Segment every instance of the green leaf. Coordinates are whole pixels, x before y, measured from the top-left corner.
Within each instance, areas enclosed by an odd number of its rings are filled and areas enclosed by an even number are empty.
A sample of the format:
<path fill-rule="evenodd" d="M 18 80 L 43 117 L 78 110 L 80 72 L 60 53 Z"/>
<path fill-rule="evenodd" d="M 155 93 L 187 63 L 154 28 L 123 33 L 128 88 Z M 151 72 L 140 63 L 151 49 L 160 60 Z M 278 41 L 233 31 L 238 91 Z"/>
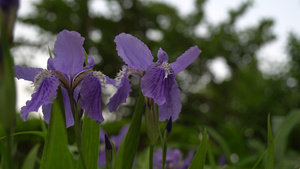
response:
<path fill-rule="evenodd" d="M 52 108 L 50 120 L 48 128 L 47 136 L 44 147 L 43 152 L 40 169 L 55 169 L 53 168 L 73 169 L 75 168 L 74 163 L 75 163 L 73 158 L 68 148 L 67 136 L 65 120 L 64 115 L 65 115 L 63 102 L 62 95 L 60 87 L 59 87 L 57 95 L 57 99 L 55 99 Z"/>
<path fill-rule="evenodd" d="M 25 131 L 23 132 L 14 133 L 10 136 L 25 135 L 30 134 L 40 136 L 44 138 L 45 140 L 46 138 L 46 133 L 41 131 Z M 0 140 L 4 139 L 7 137 L 5 136 L 4 136 L 0 138 Z"/>
<path fill-rule="evenodd" d="M 206 153 L 207 143 L 207 133 L 205 128 L 202 137 L 203 135 L 203 137 L 201 142 L 195 155 L 191 164 L 190 165 L 189 169 L 203 169 L 205 164 Z"/>
<path fill-rule="evenodd" d="M 274 142 L 273 137 L 272 130 L 270 122 L 270 113 L 268 116 L 268 123 L 267 121 L 268 125 L 268 155 L 266 165 L 266 169 L 273 169 L 274 161 L 275 154 L 274 151 Z"/>
<path fill-rule="evenodd" d="M 83 120 L 82 137 L 82 143 L 84 156 L 86 163 L 88 169 L 97 169 L 98 163 L 99 148 L 100 140 L 100 124 L 93 120 L 89 117 L 85 115 Z M 81 158 L 79 158 L 77 168 L 79 169 L 83 169 Z"/>
<path fill-rule="evenodd" d="M 286 149 L 288 145 L 288 138 L 292 130 L 295 126 L 299 124 L 300 118 L 300 110 L 293 110 L 287 115 L 282 123 L 279 128 L 280 133 L 280 137 L 278 137 L 278 138 L 275 145 L 276 159 L 280 160 L 281 159 L 285 156 L 284 155 Z"/>
<path fill-rule="evenodd" d="M 37 160 L 37 156 L 40 145 L 41 144 L 36 144 L 30 151 L 26 157 L 26 159 L 25 159 L 23 164 L 22 169 L 34 169 L 35 163 Z"/>
<path fill-rule="evenodd" d="M 132 169 L 133 164 L 138 146 L 141 126 L 142 115 L 145 110 L 144 101 L 144 97 L 142 93 L 140 93 L 137 103 L 128 132 L 125 138 L 119 147 L 115 165 L 114 166 L 115 169 Z"/>

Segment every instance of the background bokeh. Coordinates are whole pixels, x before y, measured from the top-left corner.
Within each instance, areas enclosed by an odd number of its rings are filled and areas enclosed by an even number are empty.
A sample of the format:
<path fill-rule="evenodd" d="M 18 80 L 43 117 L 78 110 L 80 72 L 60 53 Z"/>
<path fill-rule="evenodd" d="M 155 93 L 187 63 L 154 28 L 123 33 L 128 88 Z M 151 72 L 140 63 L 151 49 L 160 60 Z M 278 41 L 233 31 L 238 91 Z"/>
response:
<path fill-rule="evenodd" d="M 299 82 L 300 78 L 300 29 L 296 28 L 300 15 L 300 1 L 291 1 L 292 6 L 282 6 L 276 1 L 267 1 L 262 2 L 252 1 L 235 1 L 233 6 L 214 0 L 195 0 L 177 4 L 170 1 L 126 0 L 45 0 L 29 1 L 21 0 L 20 13 L 16 27 L 14 45 L 12 51 L 16 63 L 32 67 L 46 67 L 46 60 L 48 56 L 48 46 L 52 51 L 56 35 L 63 29 L 78 31 L 85 39 L 84 47 L 89 55 L 93 56 L 97 64 L 94 68 L 113 78 L 124 63 L 117 54 L 114 41 L 115 36 L 122 32 L 130 33 L 148 45 L 154 57 L 160 47 L 167 52 L 171 63 L 191 46 L 198 45 L 202 52 L 199 58 L 184 71 L 176 76 L 181 89 L 183 107 L 179 119 L 174 123 L 169 146 L 180 149 L 186 153 L 192 149 L 196 149 L 199 141 L 199 131 L 204 127 L 208 128 L 208 132 L 211 136 L 211 145 L 215 161 L 225 155 L 227 163 L 238 168 L 250 168 L 265 150 L 267 141 L 266 119 L 270 112 L 275 136 L 282 121 L 286 119 L 291 112 L 299 108 L 300 94 Z M 138 79 L 132 77 L 133 90 L 129 99 L 114 113 L 108 113 L 106 106 L 103 105 L 106 119 L 102 126 L 109 134 L 116 134 L 123 125 L 129 122 L 137 98 L 139 87 Z M 298 121 L 286 136 L 286 145 L 282 155 L 277 157 L 277 168 L 291 168 L 300 163 L 300 126 Z M 28 151 L 37 143 L 43 143 L 42 139 L 34 136 L 15 137 L 16 149 L 20 164 Z M 32 116 L 27 122 L 22 122 L 19 118 L 16 131 L 37 130 L 42 130 L 41 123 L 37 116 Z M 23 106 L 30 97 L 23 88 L 28 89 L 28 94 L 33 91 L 22 80 L 18 86 L 18 95 L 21 100 L 18 106 Z M 68 129 L 70 145 L 74 144 L 73 128 Z M 108 88 L 104 97 L 104 105 L 114 90 Z M 147 142 L 147 137 L 142 137 L 140 151 Z M 271 10 L 278 14 L 273 18 L 269 16 Z M 283 7 L 293 9 L 294 14 L 289 11 Z M 263 8 L 265 2 L 270 8 Z M 142 135 L 146 135 L 143 128 Z M 218 6 L 212 6 L 212 2 Z M 162 123 L 162 129 L 166 123 Z M 26 7 L 23 11 L 22 5 Z"/>

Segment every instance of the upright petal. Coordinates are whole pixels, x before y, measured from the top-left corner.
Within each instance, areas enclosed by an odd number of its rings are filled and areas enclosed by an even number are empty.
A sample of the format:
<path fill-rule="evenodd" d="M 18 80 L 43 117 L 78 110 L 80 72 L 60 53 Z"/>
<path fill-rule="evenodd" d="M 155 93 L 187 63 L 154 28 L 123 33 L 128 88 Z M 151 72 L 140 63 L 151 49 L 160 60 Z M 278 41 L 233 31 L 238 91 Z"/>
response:
<path fill-rule="evenodd" d="M 68 92 L 65 88 L 62 87 L 61 90 L 62 88 L 62 93 L 64 105 L 65 114 L 66 122 L 66 126 L 67 128 L 74 125 L 74 120 L 71 108 Z"/>
<path fill-rule="evenodd" d="M 159 105 L 161 105 L 165 103 L 165 71 L 164 69 L 159 67 L 155 64 L 152 64 L 147 70 L 145 75 L 142 77 L 141 81 L 141 85 L 142 91 L 144 95 L 145 96 L 153 98 L 155 102 Z"/>
<path fill-rule="evenodd" d="M 41 68 L 30 68 L 23 66 L 15 65 L 17 66 L 14 66 L 15 77 L 19 79 L 23 79 L 26 80 L 31 81 L 33 82 L 36 75 L 37 75 L 42 71 L 44 70 Z"/>
<path fill-rule="evenodd" d="M 118 55 L 120 56 L 127 65 L 134 69 L 145 71 L 149 65 L 151 65 L 153 61 L 153 57 L 150 50 L 149 49 L 145 44 L 135 37 L 129 34 L 121 33 L 120 35 L 116 36 L 115 40 L 114 40 L 117 46 Z"/>
<path fill-rule="evenodd" d="M 46 70 L 45 70 L 41 72 L 36 76 L 34 84 L 36 92 L 32 94 L 32 99 L 26 102 L 26 106 L 21 107 L 21 117 L 24 121 L 26 120 L 29 113 L 33 111 L 38 111 L 39 107 L 43 105 L 46 105 L 53 102 L 53 99 L 57 98 L 56 97 L 56 90 L 60 83 L 59 78 L 55 74 L 50 71 Z"/>
<path fill-rule="evenodd" d="M 121 104 L 126 102 L 126 99 L 129 95 L 131 91 L 131 86 L 130 81 L 128 77 L 128 68 L 126 68 L 119 72 L 114 85 L 118 88 L 116 92 L 113 97 L 112 97 L 107 105 L 109 109 L 110 112 L 116 111 L 117 107 Z"/>
<path fill-rule="evenodd" d="M 167 62 L 169 59 L 167 53 L 160 48 L 157 55 L 158 57 L 158 61 L 160 61 Z"/>
<path fill-rule="evenodd" d="M 199 55 L 202 51 L 197 47 L 199 46 L 194 46 L 189 49 L 183 54 L 179 57 L 178 57 L 176 61 L 170 64 L 170 65 L 174 71 L 175 75 L 176 74 L 182 71 L 192 63 Z"/>
<path fill-rule="evenodd" d="M 159 115 L 159 120 L 162 121 L 168 120 L 172 115 L 172 120 L 175 121 L 178 117 L 181 110 L 182 105 L 181 104 L 181 94 L 177 83 L 175 79 L 175 75 L 174 74 L 170 74 L 172 75 L 169 75 L 165 82 L 165 94 L 166 102 L 162 105 L 158 105 Z"/>
<path fill-rule="evenodd" d="M 70 31 L 64 30 L 58 34 L 55 44 L 54 52 L 55 56 L 53 60 L 54 65 L 56 70 L 61 72 L 61 73 L 69 75 L 73 77 L 79 72 L 83 70 L 84 56 L 84 50 L 82 46 L 84 41 L 84 38 L 78 33 L 74 31 Z"/>
<path fill-rule="evenodd" d="M 104 121 L 102 114 L 102 105 L 101 98 L 102 84 L 104 84 L 106 80 L 105 76 L 100 72 L 96 72 L 94 71 L 92 72 L 91 72 L 83 79 L 80 91 L 81 101 L 81 106 L 86 112 L 87 116 L 89 116 L 92 120 L 96 120 L 99 124 L 100 123 Z"/>
<path fill-rule="evenodd" d="M 94 59 L 92 58 L 94 57 L 88 56 L 88 65 L 84 67 L 84 70 L 90 70 L 94 67 L 95 63 Z"/>
<path fill-rule="evenodd" d="M 49 58 L 47 62 L 47 69 L 50 70 L 55 70 L 55 68 L 53 58 Z"/>

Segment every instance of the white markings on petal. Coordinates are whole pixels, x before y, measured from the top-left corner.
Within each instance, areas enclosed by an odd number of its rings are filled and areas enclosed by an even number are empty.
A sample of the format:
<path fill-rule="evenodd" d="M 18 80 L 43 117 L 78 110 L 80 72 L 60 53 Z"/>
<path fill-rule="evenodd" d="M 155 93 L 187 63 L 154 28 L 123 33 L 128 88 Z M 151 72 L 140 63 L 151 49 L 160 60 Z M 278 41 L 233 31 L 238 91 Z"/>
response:
<path fill-rule="evenodd" d="M 34 84 L 34 89 L 36 92 L 39 88 L 41 84 L 44 80 L 46 78 L 54 75 L 52 71 L 50 70 L 45 70 L 41 71 L 38 75 L 35 76 L 33 84 Z"/>
<path fill-rule="evenodd" d="M 117 75 L 115 79 L 116 80 L 115 85 L 118 86 L 121 84 L 122 79 L 126 73 L 126 68 L 123 68 Z"/>
<path fill-rule="evenodd" d="M 102 87 L 104 87 L 104 84 L 106 84 L 106 78 L 104 74 L 102 72 L 98 71 L 93 71 L 93 76 L 95 76 L 100 82 Z"/>

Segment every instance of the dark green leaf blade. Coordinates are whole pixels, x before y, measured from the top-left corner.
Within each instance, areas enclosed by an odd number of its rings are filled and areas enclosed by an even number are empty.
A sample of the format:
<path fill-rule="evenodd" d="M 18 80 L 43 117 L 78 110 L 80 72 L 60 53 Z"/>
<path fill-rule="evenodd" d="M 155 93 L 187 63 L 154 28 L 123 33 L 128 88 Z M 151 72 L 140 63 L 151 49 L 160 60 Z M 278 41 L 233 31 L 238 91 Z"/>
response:
<path fill-rule="evenodd" d="M 40 145 L 41 144 L 36 144 L 30 151 L 26 157 L 26 159 L 25 159 L 23 164 L 22 169 L 34 169 L 35 164 L 37 157 L 38 152 Z"/>
<path fill-rule="evenodd" d="M 141 125 L 142 115 L 145 110 L 144 101 L 144 97 L 142 93 L 140 93 L 137 103 L 132 120 L 127 134 L 125 138 L 119 147 L 114 167 L 116 169 L 121 169 L 119 168 L 126 169 L 132 169 L 133 164 L 136 153 L 138 147 L 140 132 Z"/>
<path fill-rule="evenodd" d="M 65 169 L 73 169 L 75 168 L 74 164 L 74 160 L 68 148 L 67 136 L 66 127 L 64 116 L 64 110 L 61 89 L 59 88 L 58 90 L 57 99 L 55 99 L 52 108 L 50 120 L 48 129 L 47 136 L 44 147 L 43 152 L 40 169 L 64 168 Z"/>
<path fill-rule="evenodd" d="M 85 115 L 84 118 L 83 122 L 82 135 L 82 143 L 84 156 L 86 163 L 88 169 L 97 169 L 98 165 L 99 146 L 100 142 L 100 124 L 93 120 L 89 117 Z M 83 169 L 81 158 L 77 158 L 80 160 L 78 162 L 77 169 Z"/>
<path fill-rule="evenodd" d="M 196 153 L 190 166 L 189 169 L 203 169 L 205 164 L 206 153 L 207 141 L 207 135 L 206 128 L 203 133 L 203 137 L 201 142 Z"/>
<path fill-rule="evenodd" d="M 266 165 L 266 169 L 273 169 L 274 163 L 274 159 L 275 155 L 274 150 L 274 141 L 273 137 L 272 130 L 270 122 L 270 113 L 268 116 L 268 123 L 267 121 L 268 125 L 268 152 Z"/>

